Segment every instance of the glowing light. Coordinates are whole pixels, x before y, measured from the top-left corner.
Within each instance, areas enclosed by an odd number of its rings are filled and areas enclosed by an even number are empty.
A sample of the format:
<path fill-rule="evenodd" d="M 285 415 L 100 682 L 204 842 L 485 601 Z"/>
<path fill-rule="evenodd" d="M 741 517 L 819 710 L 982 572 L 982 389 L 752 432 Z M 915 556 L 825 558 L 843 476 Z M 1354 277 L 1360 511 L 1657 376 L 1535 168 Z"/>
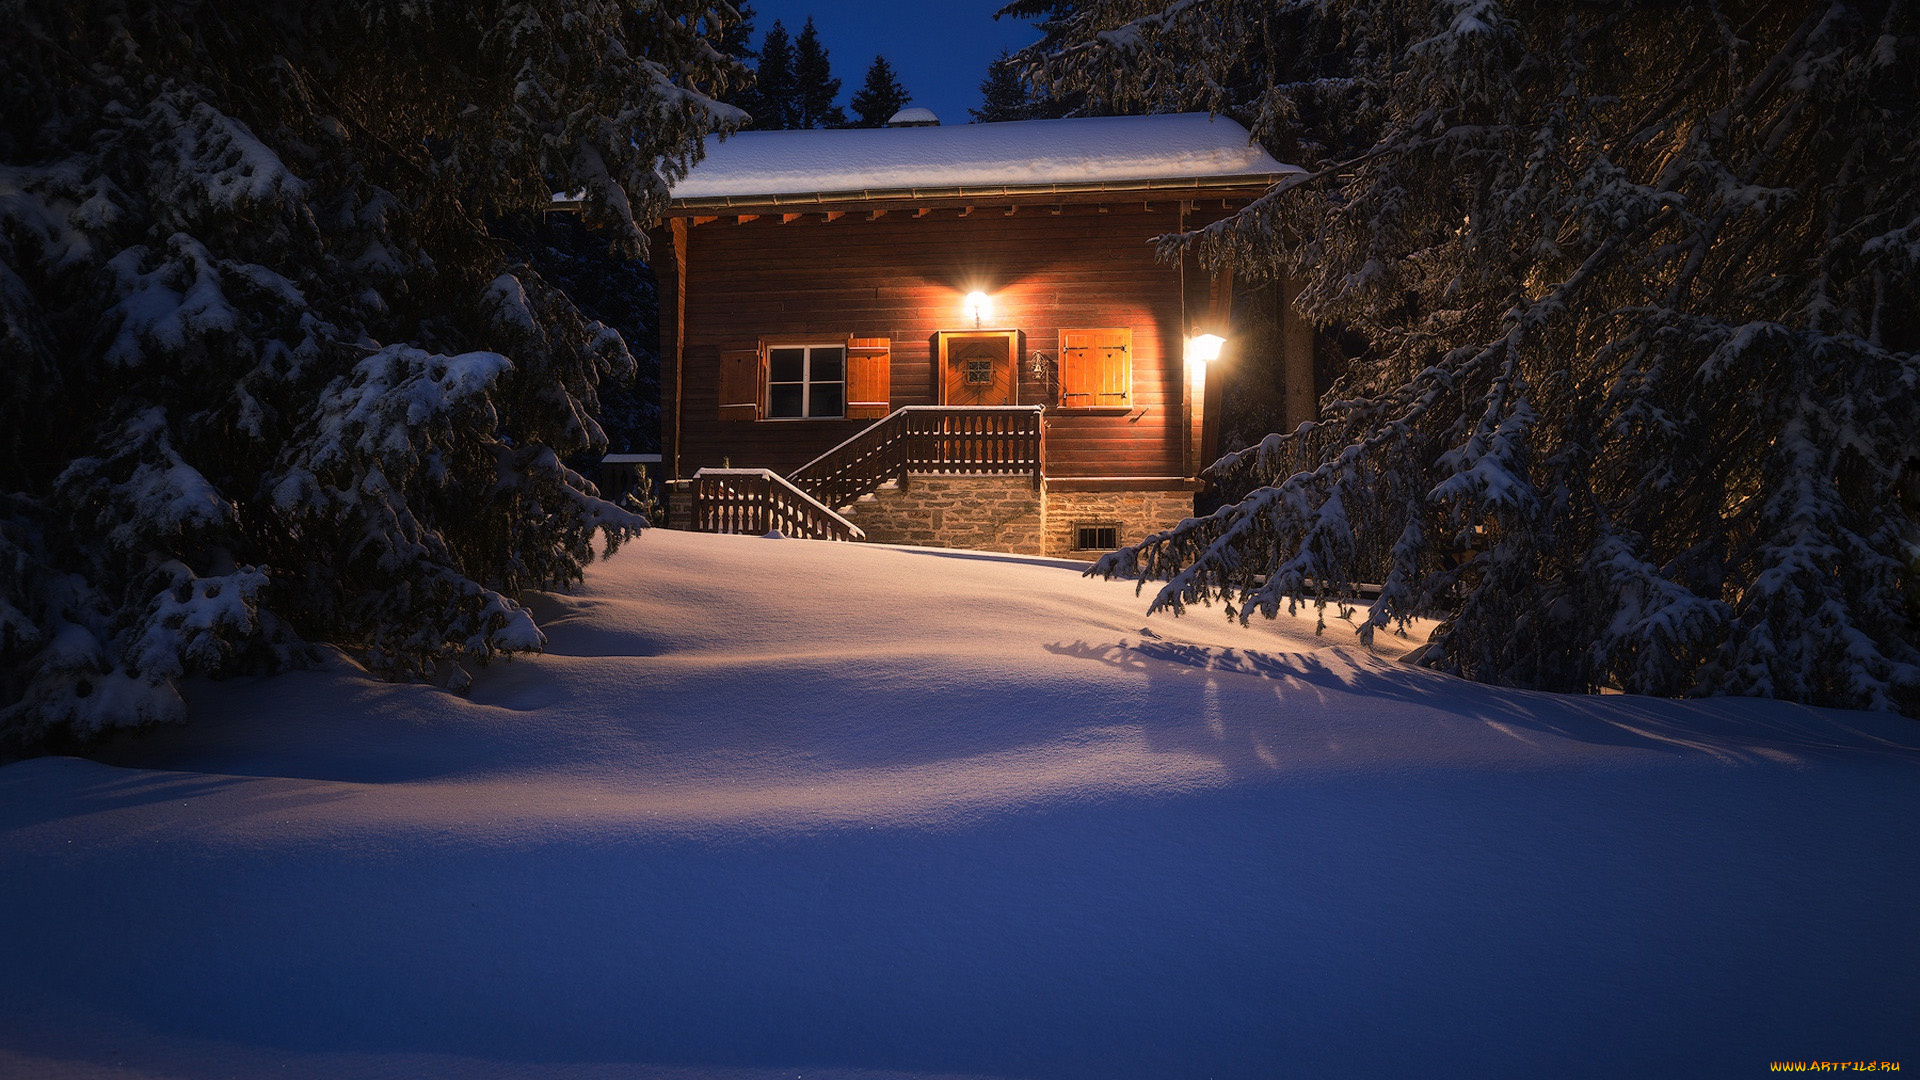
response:
<path fill-rule="evenodd" d="M 963 303 L 965 314 L 974 321 L 976 328 L 981 327 L 983 319 L 990 315 L 991 307 L 991 300 L 984 292 L 974 291 L 967 294 Z"/>
<path fill-rule="evenodd" d="M 1208 333 L 1189 338 L 1186 343 L 1187 356 L 1193 360 L 1201 362 L 1210 362 L 1218 359 L 1224 341 L 1222 337 Z"/>

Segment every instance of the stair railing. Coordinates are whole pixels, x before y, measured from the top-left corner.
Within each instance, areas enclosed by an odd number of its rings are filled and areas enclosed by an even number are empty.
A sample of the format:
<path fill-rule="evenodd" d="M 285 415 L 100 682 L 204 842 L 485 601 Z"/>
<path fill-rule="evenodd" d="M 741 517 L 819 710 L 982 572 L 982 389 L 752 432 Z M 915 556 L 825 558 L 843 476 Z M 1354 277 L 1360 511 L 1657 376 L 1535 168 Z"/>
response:
<path fill-rule="evenodd" d="M 1044 431 L 1042 406 L 904 406 L 789 474 L 794 485 L 812 494 L 822 503 L 837 510 L 909 472 L 960 474 L 1030 474 L 1037 490 L 1043 477 Z"/>
<path fill-rule="evenodd" d="M 814 497 L 768 469 L 700 469 L 693 478 L 692 492 L 693 530 L 703 532 L 760 535 L 776 531 L 787 537 L 855 541 L 865 539 L 865 532 Z"/>

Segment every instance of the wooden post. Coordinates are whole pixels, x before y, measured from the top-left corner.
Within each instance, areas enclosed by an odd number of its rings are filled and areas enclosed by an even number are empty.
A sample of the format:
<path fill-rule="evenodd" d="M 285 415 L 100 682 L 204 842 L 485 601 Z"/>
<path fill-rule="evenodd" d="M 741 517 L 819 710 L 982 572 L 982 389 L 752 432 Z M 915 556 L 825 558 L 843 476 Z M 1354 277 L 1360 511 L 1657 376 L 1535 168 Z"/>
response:
<path fill-rule="evenodd" d="M 1036 415 L 1035 422 L 1037 432 L 1034 445 L 1033 468 L 1033 485 L 1036 491 L 1044 490 L 1044 481 L 1046 450 L 1046 429 L 1047 425 L 1045 413 Z"/>
<path fill-rule="evenodd" d="M 1197 464 L 1198 470 L 1203 470 L 1219 459 L 1222 453 L 1220 429 L 1220 417 L 1223 407 L 1226 381 L 1221 372 L 1213 372 L 1207 380 L 1204 390 L 1203 419 Z M 1231 365 L 1238 362 L 1239 342 L 1234 338 L 1229 338 L 1223 347 L 1221 355 L 1216 364 Z"/>
<path fill-rule="evenodd" d="M 670 262 L 674 268 L 674 305 L 672 309 L 672 358 L 674 362 L 674 414 L 668 422 L 674 429 L 666 450 L 666 480 L 680 480 L 680 430 L 685 424 L 682 411 L 687 383 L 687 219 L 677 216 L 668 230 L 668 244 L 674 248 Z M 660 346 L 666 348 L 666 334 L 660 334 Z"/>
<path fill-rule="evenodd" d="M 1180 431 L 1182 476 L 1191 478 L 1196 475 L 1194 425 L 1194 362 L 1186 353 L 1185 344 L 1192 327 L 1190 307 L 1190 269 L 1197 273 L 1197 262 L 1188 250 L 1182 250 L 1179 264 L 1179 325 L 1176 336 L 1181 352 L 1181 373 L 1180 396 L 1181 418 Z M 1186 232 L 1189 203 L 1182 201 L 1179 206 L 1178 231 Z"/>
<path fill-rule="evenodd" d="M 1196 406 L 1200 413 L 1194 476 L 1211 465 L 1220 455 L 1219 421 L 1225 382 L 1220 371 L 1204 372 Z M 1207 331 L 1226 339 L 1221 353 L 1209 366 L 1229 364 L 1238 343 L 1236 335 L 1228 333 L 1232 322 L 1233 275 L 1230 267 L 1211 277 L 1209 287 Z"/>
<path fill-rule="evenodd" d="M 1183 361 L 1183 370 L 1186 377 L 1183 395 L 1186 405 L 1186 425 L 1182 430 L 1183 456 L 1186 478 L 1196 478 L 1200 469 L 1211 462 L 1203 460 L 1204 416 L 1204 403 L 1208 390 L 1208 363 L 1188 356 Z"/>

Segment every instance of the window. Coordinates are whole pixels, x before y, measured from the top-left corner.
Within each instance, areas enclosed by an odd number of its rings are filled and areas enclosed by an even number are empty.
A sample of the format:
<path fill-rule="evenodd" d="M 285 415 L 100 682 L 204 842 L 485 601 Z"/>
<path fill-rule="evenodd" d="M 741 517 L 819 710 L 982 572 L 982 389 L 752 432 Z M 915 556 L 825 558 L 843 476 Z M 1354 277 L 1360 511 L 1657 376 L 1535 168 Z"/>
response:
<path fill-rule="evenodd" d="M 1076 523 L 1074 527 L 1074 549 L 1079 550 L 1111 550 L 1119 547 L 1119 527 L 1114 524 L 1096 524 Z"/>
<path fill-rule="evenodd" d="M 718 389 L 719 420 L 749 422 L 775 418 L 875 419 L 887 416 L 890 410 L 890 346 L 886 337 L 852 337 L 830 344 L 769 343 L 756 348 L 721 349 L 719 354 Z"/>
<path fill-rule="evenodd" d="M 767 350 L 767 417 L 774 418 L 843 417 L 846 411 L 846 345 L 773 346 Z"/>
<path fill-rule="evenodd" d="M 1131 408 L 1131 328 L 1065 329 L 1060 330 L 1059 403 L 1061 408 L 1101 408 L 1122 409 Z"/>

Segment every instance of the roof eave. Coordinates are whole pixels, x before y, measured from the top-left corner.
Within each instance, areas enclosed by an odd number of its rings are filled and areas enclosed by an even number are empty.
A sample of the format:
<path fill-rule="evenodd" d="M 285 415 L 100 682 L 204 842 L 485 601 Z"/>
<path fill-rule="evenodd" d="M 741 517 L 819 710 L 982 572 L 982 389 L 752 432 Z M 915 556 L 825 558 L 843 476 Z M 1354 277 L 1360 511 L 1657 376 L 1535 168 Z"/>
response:
<path fill-rule="evenodd" d="M 1190 191 L 1214 195 L 1262 193 L 1288 175 L 1291 171 L 1216 177 L 1152 179 L 1017 185 L 961 185 L 679 198 L 670 201 L 665 216 L 682 216 L 723 211 L 803 207 L 872 206 L 879 204 L 924 204 L 932 202 L 1003 199 L 1029 201 L 1098 196 L 1149 194 L 1173 195 Z"/>

